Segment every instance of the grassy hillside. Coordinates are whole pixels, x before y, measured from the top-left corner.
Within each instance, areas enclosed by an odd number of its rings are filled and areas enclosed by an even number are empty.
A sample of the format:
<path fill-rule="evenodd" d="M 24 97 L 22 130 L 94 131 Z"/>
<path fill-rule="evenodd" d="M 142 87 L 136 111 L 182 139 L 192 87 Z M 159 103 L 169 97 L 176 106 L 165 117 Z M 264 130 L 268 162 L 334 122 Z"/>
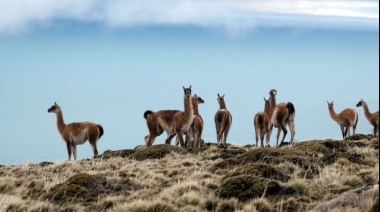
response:
<path fill-rule="evenodd" d="M 157 145 L 147 148 L 142 147 L 136 150 L 105 151 L 100 158 L 77 161 L 30 163 L 0 167 L 0 211 L 153 211 L 307 211 L 348 191 L 379 183 L 379 140 L 363 135 L 356 135 L 346 141 L 328 140 L 316 140 L 300 142 L 294 145 L 277 148 L 257 148 L 250 145 L 242 147 L 230 145 L 223 147 L 207 142 L 202 148 L 187 151 L 179 147 L 166 145 Z M 378 211 L 378 188 L 375 193 L 370 188 L 369 195 L 364 196 L 364 192 L 355 191 L 361 199 L 347 200 L 346 204 L 336 204 L 328 211 L 350 211 L 354 208 L 358 211 Z M 323 211 L 320 206 L 317 211 Z"/>

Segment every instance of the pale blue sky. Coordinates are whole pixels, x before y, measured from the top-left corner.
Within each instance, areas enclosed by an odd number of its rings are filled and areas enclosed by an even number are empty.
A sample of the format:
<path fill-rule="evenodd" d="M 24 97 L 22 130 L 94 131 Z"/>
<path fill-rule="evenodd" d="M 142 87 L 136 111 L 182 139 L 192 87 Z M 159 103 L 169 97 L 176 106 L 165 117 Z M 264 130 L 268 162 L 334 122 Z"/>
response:
<path fill-rule="evenodd" d="M 55 101 L 61 106 L 66 123 L 82 121 L 92 121 L 103 125 L 105 133 L 98 145 L 99 152 L 129 148 L 145 144 L 143 138 L 148 132 L 143 114 L 146 110 L 183 109 L 183 95 L 182 86 L 192 85 L 193 91 L 206 101 L 198 107 L 205 122 L 203 138 L 208 142 L 215 142 L 216 136 L 213 118 L 218 108 L 217 93 L 225 94 L 226 105 L 233 115 L 233 123 L 228 139 L 229 143 L 244 145 L 254 143 L 253 118 L 256 112 L 262 111 L 264 104 L 263 97 L 268 97 L 269 89 L 278 89 L 277 102 L 292 101 L 296 109 L 296 141 L 302 141 L 314 139 L 341 138 L 339 126 L 329 117 L 326 102 L 334 100 L 336 112 L 349 108 L 355 108 L 359 115 L 358 133 L 371 133 L 372 128 L 364 117 L 362 108 L 356 108 L 356 103 L 362 98 L 367 101 L 371 112 L 379 109 L 379 56 L 378 1 L 343 1 L 333 4 L 328 1 L 303 1 L 290 7 L 275 1 L 218 1 L 200 1 L 196 4 L 190 1 L 182 1 L 174 6 L 174 1 L 163 1 L 160 5 L 118 1 L 86 1 L 80 5 L 74 1 L 63 1 L 56 5 L 50 5 L 48 1 L 41 0 L 32 5 L 17 5 L 18 1 L 0 0 L 0 141 L 3 145 L 0 151 L 0 164 L 9 164 L 30 161 L 61 161 L 67 158 L 66 147 L 56 128 L 54 115 L 46 112 Z M 93 157 L 89 143 L 78 146 L 78 159 Z M 164 144 L 165 134 L 156 139 L 155 144 Z M 271 138 L 271 145 L 275 144 L 275 130 Z M 3 14 L 5 10 L 17 12 Z M 30 9 L 22 12 L 23 6 Z"/>

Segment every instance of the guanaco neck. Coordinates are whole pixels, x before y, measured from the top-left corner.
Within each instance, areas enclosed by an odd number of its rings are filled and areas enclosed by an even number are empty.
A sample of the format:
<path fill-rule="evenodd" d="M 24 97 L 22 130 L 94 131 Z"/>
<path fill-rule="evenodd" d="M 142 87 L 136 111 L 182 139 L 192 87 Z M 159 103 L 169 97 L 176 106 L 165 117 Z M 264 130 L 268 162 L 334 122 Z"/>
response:
<path fill-rule="evenodd" d="M 333 108 L 333 106 L 329 105 L 328 106 L 329 113 L 331 118 L 335 120 L 338 118 L 336 113 L 335 112 Z"/>
<path fill-rule="evenodd" d="M 192 102 L 191 99 L 192 99 L 191 95 L 190 97 L 186 97 L 186 96 L 185 94 L 184 101 L 184 116 L 187 117 L 191 117 L 194 113 Z"/>
<path fill-rule="evenodd" d="M 273 95 L 271 92 L 270 97 L 270 107 L 273 108 L 276 106 L 276 95 Z"/>
<path fill-rule="evenodd" d="M 270 110 L 270 105 L 269 101 L 266 100 L 265 103 L 264 112 L 268 114 L 270 113 L 271 109 Z"/>
<path fill-rule="evenodd" d="M 224 99 L 220 99 L 219 101 L 220 109 L 226 109 L 226 105 L 224 101 Z"/>
<path fill-rule="evenodd" d="M 66 124 L 64 122 L 63 115 L 61 110 L 59 110 L 56 112 L 57 120 L 57 125 L 58 131 L 59 131 L 62 136 L 64 131 L 64 130 L 66 126 Z"/>
<path fill-rule="evenodd" d="M 192 97 L 192 103 L 194 114 L 195 115 L 199 115 L 198 110 L 198 101 L 196 97 Z"/>
<path fill-rule="evenodd" d="M 368 104 L 367 106 L 366 102 L 362 101 L 362 106 L 364 110 L 364 113 L 367 119 L 370 120 L 371 116 L 371 114 L 368 108 Z"/>
<path fill-rule="evenodd" d="M 276 95 L 274 95 L 271 91 L 269 101 L 268 111 L 267 113 L 270 119 L 272 119 L 273 111 L 276 106 Z"/>

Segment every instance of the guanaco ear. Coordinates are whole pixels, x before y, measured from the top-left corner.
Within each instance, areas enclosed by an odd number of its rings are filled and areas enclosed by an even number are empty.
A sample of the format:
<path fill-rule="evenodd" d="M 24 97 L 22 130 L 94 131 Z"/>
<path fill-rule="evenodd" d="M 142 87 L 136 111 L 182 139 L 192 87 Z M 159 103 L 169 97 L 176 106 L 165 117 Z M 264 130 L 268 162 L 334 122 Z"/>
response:
<path fill-rule="evenodd" d="M 220 97 L 219 92 L 218 95 L 217 93 L 218 97 Z"/>
<path fill-rule="evenodd" d="M 225 94 L 223 94 L 222 98 L 224 98 Z"/>
<path fill-rule="evenodd" d="M 264 101 L 266 101 L 265 97 L 264 96 Z"/>
<path fill-rule="evenodd" d="M 56 101 L 55 103 L 54 101 L 54 105 L 57 105 Z"/>

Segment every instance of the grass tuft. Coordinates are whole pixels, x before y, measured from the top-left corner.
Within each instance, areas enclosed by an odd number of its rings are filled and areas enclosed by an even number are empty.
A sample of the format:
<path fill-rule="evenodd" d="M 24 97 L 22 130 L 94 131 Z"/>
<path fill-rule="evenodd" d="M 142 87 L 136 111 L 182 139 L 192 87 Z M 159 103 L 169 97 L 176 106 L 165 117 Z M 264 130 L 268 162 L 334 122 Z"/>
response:
<path fill-rule="evenodd" d="M 250 175 L 242 175 L 238 176 L 229 178 L 223 182 L 221 187 L 219 191 L 219 197 L 224 198 L 229 198 L 233 197 L 239 199 L 240 201 L 244 201 L 248 200 L 252 198 L 257 198 L 268 195 L 276 195 L 292 193 L 294 192 L 294 189 L 289 189 L 282 186 L 276 181 L 258 177 Z"/>

